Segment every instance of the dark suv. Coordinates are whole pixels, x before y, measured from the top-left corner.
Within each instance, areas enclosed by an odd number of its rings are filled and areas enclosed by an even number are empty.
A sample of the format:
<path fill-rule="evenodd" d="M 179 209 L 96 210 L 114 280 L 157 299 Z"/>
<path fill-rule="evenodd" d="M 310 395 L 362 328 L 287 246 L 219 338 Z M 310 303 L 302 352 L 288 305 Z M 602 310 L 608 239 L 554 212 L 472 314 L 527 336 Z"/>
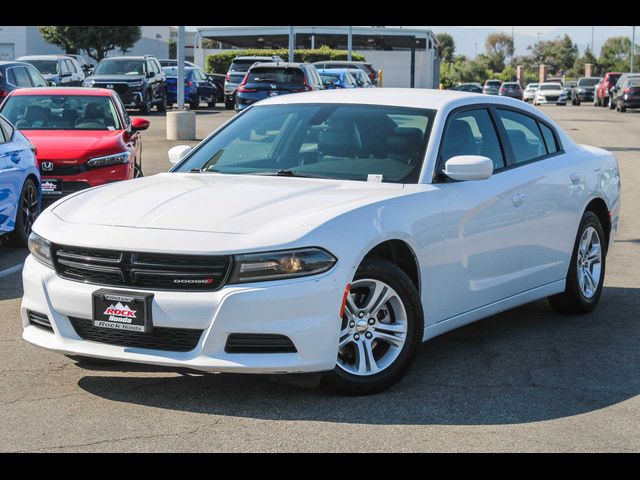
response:
<path fill-rule="evenodd" d="M 12 91 L 19 88 L 47 87 L 48 83 L 36 68 L 29 64 L 24 62 L 10 61 L 0 61 L 0 104 L 8 94 Z"/>
<path fill-rule="evenodd" d="M 105 58 L 98 63 L 92 75 L 84 81 L 83 86 L 112 89 L 116 91 L 127 108 L 139 109 L 143 114 L 147 114 L 155 104 L 159 112 L 165 111 L 167 104 L 167 92 L 166 77 L 157 58 L 150 55 L 143 56 L 125 56 Z"/>
<path fill-rule="evenodd" d="M 225 106 L 227 110 L 234 109 L 236 92 L 239 84 L 241 83 L 250 67 L 254 64 L 260 62 L 264 63 L 269 62 L 283 62 L 283 59 L 278 56 L 236 56 L 232 62 L 225 78 L 224 91 Z"/>
<path fill-rule="evenodd" d="M 571 91 L 571 99 L 572 105 L 576 105 L 579 106 L 583 101 L 588 102 L 593 102 L 594 98 L 595 87 L 600 81 L 599 77 L 583 77 L 578 80 L 577 84 Z"/>
<path fill-rule="evenodd" d="M 315 67 L 308 63 L 281 63 L 257 63 L 251 67 L 238 87 L 236 97 L 236 111 L 240 111 L 258 101 L 269 97 L 293 93 L 325 89 L 324 83 Z"/>

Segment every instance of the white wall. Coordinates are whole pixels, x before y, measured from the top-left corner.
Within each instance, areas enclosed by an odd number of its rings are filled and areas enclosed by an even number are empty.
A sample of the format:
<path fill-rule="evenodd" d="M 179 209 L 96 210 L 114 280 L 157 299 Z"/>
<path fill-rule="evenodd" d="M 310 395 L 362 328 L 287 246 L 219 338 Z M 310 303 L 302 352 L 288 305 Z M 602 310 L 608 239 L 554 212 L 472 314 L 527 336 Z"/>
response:
<path fill-rule="evenodd" d="M 26 27 L 22 26 L 0 26 L 0 43 L 3 47 L 2 51 L 7 52 L 13 49 L 13 58 L 1 58 L 0 60 L 12 60 L 21 56 L 26 55 Z"/>

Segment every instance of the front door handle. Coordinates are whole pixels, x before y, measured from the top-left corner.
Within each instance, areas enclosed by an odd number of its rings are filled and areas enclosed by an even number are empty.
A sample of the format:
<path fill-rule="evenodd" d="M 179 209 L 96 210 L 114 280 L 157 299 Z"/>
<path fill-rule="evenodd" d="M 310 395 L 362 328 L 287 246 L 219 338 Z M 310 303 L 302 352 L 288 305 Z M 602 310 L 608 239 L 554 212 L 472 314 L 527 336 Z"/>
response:
<path fill-rule="evenodd" d="M 514 206 L 517 207 L 521 206 L 523 203 L 525 198 L 524 194 L 519 193 L 515 193 L 517 194 L 512 195 L 511 199 Z"/>

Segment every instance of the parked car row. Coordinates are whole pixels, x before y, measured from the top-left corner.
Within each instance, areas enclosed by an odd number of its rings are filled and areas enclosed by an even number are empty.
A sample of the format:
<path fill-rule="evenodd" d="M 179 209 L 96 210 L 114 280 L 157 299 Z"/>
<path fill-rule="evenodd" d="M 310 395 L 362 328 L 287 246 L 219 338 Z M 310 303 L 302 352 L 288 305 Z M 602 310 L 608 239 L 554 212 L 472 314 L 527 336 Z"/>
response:
<path fill-rule="evenodd" d="M 378 80 L 377 73 L 370 63 L 362 62 L 336 61 L 325 61 L 312 63 L 286 62 L 279 56 L 266 57 L 254 56 L 238 56 L 233 60 L 227 73 L 224 87 L 225 99 L 225 108 L 230 109 L 234 108 L 238 111 L 263 98 L 302 91 L 343 88 L 370 88 L 376 86 Z M 264 74 L 267 69 L 270 74 L 259 76 L 257 72 Z M 247 88 L 247 83 L 252 84 Z"/>

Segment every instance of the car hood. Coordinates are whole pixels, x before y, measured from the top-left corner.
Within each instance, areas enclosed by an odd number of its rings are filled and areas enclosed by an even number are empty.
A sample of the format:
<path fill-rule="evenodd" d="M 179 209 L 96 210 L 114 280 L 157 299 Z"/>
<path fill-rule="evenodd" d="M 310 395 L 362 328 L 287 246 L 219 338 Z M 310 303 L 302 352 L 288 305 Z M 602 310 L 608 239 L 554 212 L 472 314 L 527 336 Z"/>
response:
<path fill-rule="evenodd" d="M 96 82 L 102 83 L 107 82 L 135 82 L 146 79 L 144 75 L 93 75 L 89 77 L 88 76 L 88 80 L 92 80 Z"/>
<path fill-rule="evenodd" d="M 37 155 L 38 161 L 46 160 L 59 162 L 71 165 L 82 163 L 90 158 L 98 156 L 121 152 L 125 148 L 122 136 L 122 131 L 97 130 L 23 130 L 21 131 L 37 148 Z"/>
<path fill-rule="evenodd" d="M 90 189 L 60 202 L 52 211 L 57 217 L 71 224 L 234 234 L 253 234 L 269 236 L 298 236 L 308 232 L 331 219 L 352 209 L 382 200 L 408 194 L 426 185 L 410 185 L 271 176 L 210 174 L 206 173 L 164 173 Z"/>

